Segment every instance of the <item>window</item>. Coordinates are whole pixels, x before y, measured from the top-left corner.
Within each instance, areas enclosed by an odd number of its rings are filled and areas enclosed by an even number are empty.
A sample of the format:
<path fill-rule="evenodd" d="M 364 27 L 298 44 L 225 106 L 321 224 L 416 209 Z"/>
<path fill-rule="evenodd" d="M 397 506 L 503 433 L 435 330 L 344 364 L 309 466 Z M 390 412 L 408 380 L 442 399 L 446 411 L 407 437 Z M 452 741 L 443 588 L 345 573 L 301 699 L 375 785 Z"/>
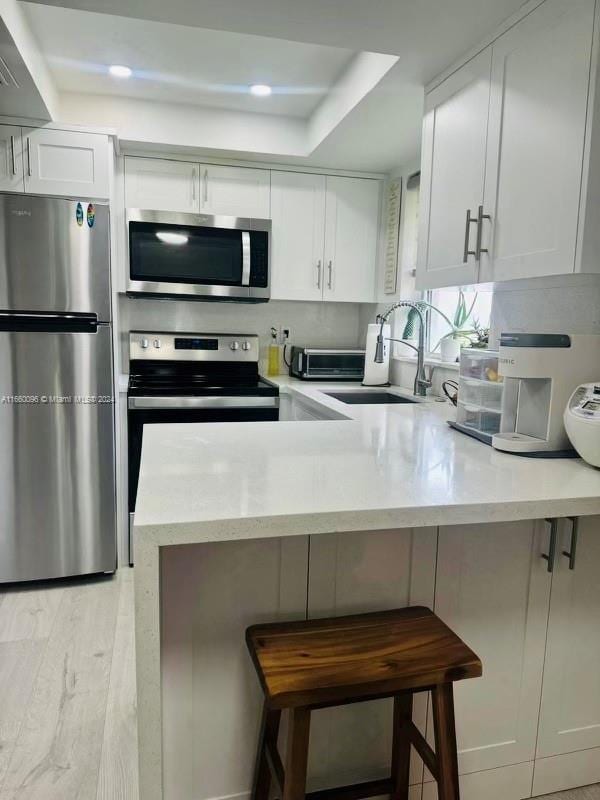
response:
<path fill-rule="evenodd" d="M 476 328 L 483 329 L 489 328 L 490 322 L 493 293 L 490 289 L 477 287 L 466 287 L 462 289 L 466 308 L 471 313 L 462 327 L 466 331 L 472 331 Z M 427 292 L 424 299 L 436 307 L 451 320 L 454 320 L 456 311 L 460 296 L 460 289 L 452 287 Z M 439 356 L 440 352 L 439 346 L 441 339 L 451 331 L 449 324 L 441 315 L 432 310 L 429 316 L 428 347 L 429 353 L 434 356 Z"/>

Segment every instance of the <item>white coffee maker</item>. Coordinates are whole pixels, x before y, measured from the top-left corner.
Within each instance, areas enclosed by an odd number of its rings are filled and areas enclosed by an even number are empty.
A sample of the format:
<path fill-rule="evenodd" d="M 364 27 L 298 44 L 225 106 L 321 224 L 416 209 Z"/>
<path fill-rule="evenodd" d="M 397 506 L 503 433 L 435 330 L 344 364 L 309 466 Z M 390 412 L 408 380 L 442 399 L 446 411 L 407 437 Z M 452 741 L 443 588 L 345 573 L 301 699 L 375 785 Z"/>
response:
<path fill-rule="evenodd" d="M 572 448 L 564 426 L 563 413 L 573 391 L 578 385 L 597 379 L 600 365 L 600 335 L 503 333 L 500 340 L 498 370 L 504 381 L 500 432 L 492 436 L 492 447 L 502 451 L 532 455 L 571 454 Z"/>

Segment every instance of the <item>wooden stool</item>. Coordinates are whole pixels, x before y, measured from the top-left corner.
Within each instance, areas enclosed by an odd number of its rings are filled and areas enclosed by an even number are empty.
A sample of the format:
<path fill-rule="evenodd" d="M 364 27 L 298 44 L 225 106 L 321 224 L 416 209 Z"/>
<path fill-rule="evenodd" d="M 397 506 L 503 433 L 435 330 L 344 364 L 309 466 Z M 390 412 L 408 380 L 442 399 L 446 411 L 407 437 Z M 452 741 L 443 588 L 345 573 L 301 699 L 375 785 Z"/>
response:
<path fill-rule="evenodd" d="M 253 800 L 268 800 L 272 775 L 279 787 L 281 800 L 354 800 L 388 794 L 395 800 L 408 800 L 410 748 L 414 746 L 437 782 L 439 800 L 459 800 L 458 770 L 453 698 L 453 681 L 482 676 L 481 661 L 448 627 L 426 607 L 411 608 L 328 619 L 252 626 L 246 631 L 246 640 L 264 692 L 264 706 L 252 796 Z M 311 710 L 394 696 L 392 762 L 390 778 L 305 794 Z M 413 693 L 431 690 L 435 740 L 435 753 L 412 721 Z M 285 768 L 276 748 L 281 712 L 289 708 L 290 717 Z"/>

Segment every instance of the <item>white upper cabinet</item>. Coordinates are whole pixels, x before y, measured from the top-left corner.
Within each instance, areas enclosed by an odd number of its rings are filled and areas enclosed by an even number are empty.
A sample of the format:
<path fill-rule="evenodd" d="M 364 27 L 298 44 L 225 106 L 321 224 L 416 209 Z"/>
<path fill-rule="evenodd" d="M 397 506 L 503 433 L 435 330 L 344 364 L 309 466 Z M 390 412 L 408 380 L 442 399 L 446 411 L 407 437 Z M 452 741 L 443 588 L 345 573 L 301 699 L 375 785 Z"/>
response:
<path fill-rule="evenodd" d="M 125 157 L 125 207 L 271 220 L 271 298 L 304 301 L 373 302 L 375 294 L 381 187 L 381 181 L 376 179 L 341 177 L 291 171 L 272 171 L 256 168 L 204 165 L 173 160 L 138 157 Z"/>
<path fill-rule="evenodd" d="M 125 207 L 189 213 L 199 213 L 199 165 L 192 163 L 172 160 L 149 158 L 125 158 Z"/>
<path fill-rule="evenodd" d="M 594 0 L 548 0 L 493 45 L 492 80 L 484 208 L 492 219 L 483 228 L 484 246 L 490 252 L 482 255 L 480 280 L 487 281 L 567 273 L 575 270 L 580 197 L 588 102 L 588 91 L 594 22 Z"/>
<path fill-rule="evenodd" d="M 325 240 L 323 288 L 323 298 L 330 301 L 373 302 L 375 297 L 376 265 L 381 183 L 376 180 L 328 176 L 326 185 Z"/>
<path fill-rule="evenodd" d="M 272 255 L 271 259 L 272 269 L 271 295 L 272 299 L 311 300 L 322 300 L 325 221 L 325 194 L 326 178 L 322 175 L 273 171 L 271 177 Z"/>
<path fill-rule="evenodd" d="M 22 149 L 21 128 L 13 126 L 0 126 L 0 191 L 24 192 L 24 179 Z"/>
<path fill-rule="evenodd" d="M 537 755 L 542 758 L 600 747 L 600 682 L 597 669 L 600 659 L 600 517 L 583 517 L 578 520 L 578 539 L 574 544 L 572 524 L 567 519 L 563 522 L 552 586 L 552 592 Z M 570 553 L 576 543 L 574 560 L 571 564 L 565 553 Z M 600 749 L 596 754 L 596 765 L 600 757 Z"/>
<path fill-rule="evenodd" d="M 478 262 L 476 258 L 478 208 L 483 203 L 486 153 L 486 135 L 490 89 L 491 49 L 488 48 L 452 75 L 427 96 L 423 129 L 420 222 L 418 253 L 418 267 L 419 283 L 422 288 L 475 283 L 478 277 Z"/>
<path fill-rule="evenodd" d="M 547 0 L 507 30 L 477 56 L 427 94 L 423 137 L 421 215 L 417 283 L 423 288 L 564 274 L 600 271 L 597 255 L 600 239 L 595 211 L 600 190 L 600 114 L 595 108 L 597 57 L 594 36 L 599 34 L 595 19 L 595 0 Z M 467 224 L 466 212 L 470 207 L 475 221 Z M 464 242 L 475 255 L 464 256 Z"/>
<path fill-rule="evenodd" d="M 212 215 L 225 215 L 250 218 L 269 219 L 271 215 L 270 210 L 270 170 L 212 165 L 200 165 L 200 212 Z"/>
<path fill-rule="evenodd" d="M 25 191 L 29 193 L 56 195 L 71 197 L 91 197 L 103 199 L 109 198 L 109 182 L 108 141 L 105 135 L 41 128 L 22 128 L 23 141 L 24 177 Z"/>
<path fill-rule="evenodd" d="M 320 300 L 344 302 L 373 302 L 375 290 L 381 181 L 371 179 L 339 177 L 287 172 L 272 172 L 272 295 L 273 299 L 308 300 Z"/>

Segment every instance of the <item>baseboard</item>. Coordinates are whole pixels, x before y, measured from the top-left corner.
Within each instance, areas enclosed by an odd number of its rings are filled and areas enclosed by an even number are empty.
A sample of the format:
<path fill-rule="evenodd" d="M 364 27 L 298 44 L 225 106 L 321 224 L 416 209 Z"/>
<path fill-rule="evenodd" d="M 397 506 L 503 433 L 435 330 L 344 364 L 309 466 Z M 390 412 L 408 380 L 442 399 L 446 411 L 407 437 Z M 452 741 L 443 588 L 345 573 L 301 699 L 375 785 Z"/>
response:
<path fill-rule="evenodd" d="M 251 794 L 250 792 L 245 792 L 219 797 L 213 797 L 208 800 L 250 800 Z M 422 800 L 421 788 L 421 784 L 409 786 L 409 795 L 408 800 Z M 389 795 L 384 795 L 386 796 L 375 797 L 370 800 L 389 800 Z"/>
<path fill-rule="evenodd" d="M 533 761 L 521 764 L 462 775 L 460 781 L 461 800 L 524 800 L 531 796 L 531 790 L 534 765 Z M 438 796 L 436 782 L 424 783 L 422 800 L 437 800 Z"/>
<path fill-rule="evenodd" d="M 593 748 L 568 754 L 537 759 L 535 763 L 533 789 L 533 796 L 537 796 L 567 790 L 600 782 L 600 748 Z"/>

